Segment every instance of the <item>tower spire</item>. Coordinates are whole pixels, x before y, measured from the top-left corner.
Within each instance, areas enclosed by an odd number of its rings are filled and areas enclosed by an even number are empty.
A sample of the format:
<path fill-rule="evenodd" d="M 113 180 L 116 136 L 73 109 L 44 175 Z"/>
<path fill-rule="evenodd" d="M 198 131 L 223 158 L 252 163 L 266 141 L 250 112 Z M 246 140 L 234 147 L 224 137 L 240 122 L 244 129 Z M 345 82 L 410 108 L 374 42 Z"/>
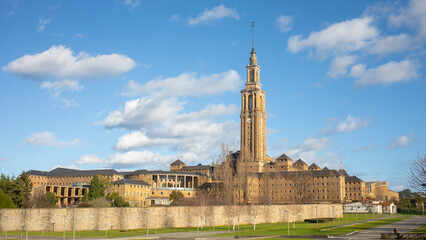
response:
<path fill-rule="evenodd" d="M 256 22 L 252 21 L 251 23 L 252 31 L 252 52 L 254 52 L 254 23 Z"/>

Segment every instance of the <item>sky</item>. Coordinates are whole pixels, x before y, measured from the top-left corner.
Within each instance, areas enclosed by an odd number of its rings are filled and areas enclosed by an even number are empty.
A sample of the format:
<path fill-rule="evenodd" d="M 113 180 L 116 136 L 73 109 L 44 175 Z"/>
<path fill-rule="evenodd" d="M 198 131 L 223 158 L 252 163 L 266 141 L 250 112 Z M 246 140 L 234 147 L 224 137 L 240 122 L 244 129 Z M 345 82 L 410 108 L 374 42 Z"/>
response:
<path fill-rule="evenodd" d="M 254 46 L 261 69 L 260 81 L 266 94 L 267 130 L 267 155 L 276 158 L 284 152 L 295 161 L 300 158 L 307 163 L 335 169 L 342 167 L 351 175 L 355 175 L 365 181 L 388 181 L 391 189 L 398 191 L 407 187 L 406 175 L 411 162 L 426 151 L 426 63 L 426 1 L 360 1 L 290 1 L 178 1 L 118 0 L 108 1 L 0 0 L 0 172 L 15 176 L 26 170 L 49 170 L 56 167 L 84 169 L 113 168 L 120 171 L 141 169 L 167 170 L 171 162 L 179 158 L 187 164 L 209 164 L 219 158 L 222 143 L 234 151 L 239 151 L 241 90 L 244 86 L 252 43 L 251 21 L 255 21 Z"/>

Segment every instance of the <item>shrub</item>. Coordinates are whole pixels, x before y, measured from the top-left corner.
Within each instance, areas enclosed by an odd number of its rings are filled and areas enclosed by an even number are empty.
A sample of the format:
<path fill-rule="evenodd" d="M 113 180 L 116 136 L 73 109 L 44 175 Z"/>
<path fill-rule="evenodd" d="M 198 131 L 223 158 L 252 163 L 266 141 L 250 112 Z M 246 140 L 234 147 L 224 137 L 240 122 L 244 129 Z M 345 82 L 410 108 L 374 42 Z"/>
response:
<path fill-rule="evenodd" d="M 10 196 L 6 194 L 0 189 L 0 208 L 15 208 L 15 206 Z"/>

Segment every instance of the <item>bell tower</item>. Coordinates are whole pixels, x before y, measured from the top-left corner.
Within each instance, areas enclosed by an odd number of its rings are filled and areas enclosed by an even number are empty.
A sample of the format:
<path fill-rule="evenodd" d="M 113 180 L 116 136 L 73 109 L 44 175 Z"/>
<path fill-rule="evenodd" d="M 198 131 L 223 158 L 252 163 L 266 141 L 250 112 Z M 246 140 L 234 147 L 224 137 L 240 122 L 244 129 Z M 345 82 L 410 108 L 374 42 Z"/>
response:
<path fill-rule="evenodd" d="M 254 23 L 252 21 L 252 48 L 251 55 L 249 59 L 249 65 L 246 66 L 247 72 L 247 79 L 245 85 L 245 89 L 241 90 L 242 101 L 240 119 L 241 117 L 241 142 L 240 161 L 243 161 L 249 172 L 261 172 L 265 163 L 267 163 L 266 156 L 266 123 L 265 100 L 265 92 L 261 90 L 260 77 L 260 68 L 257 64 L 257 59 L 254 47 L 253 35 Z"/>

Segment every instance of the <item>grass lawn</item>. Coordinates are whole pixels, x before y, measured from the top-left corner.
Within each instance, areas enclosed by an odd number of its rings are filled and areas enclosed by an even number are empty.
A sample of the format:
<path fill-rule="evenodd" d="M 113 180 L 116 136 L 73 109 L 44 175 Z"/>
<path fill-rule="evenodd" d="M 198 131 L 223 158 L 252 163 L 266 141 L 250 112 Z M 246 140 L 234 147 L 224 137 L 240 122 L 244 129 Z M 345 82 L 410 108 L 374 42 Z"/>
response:
<path fill-rule="evenodd" d="M 426 225 L 423 225 L 423 226 L 411 231 L 411 232 L 416 233 L 426 233 Z"/>
<path fill-rule="evenodd" d="M 314 223 L 310 223 L 296 222 L 296 228 L 292 228 L 294 223 L 290 223 L 290 234 L 293 235 L 334 234 L 341 234 L 345 232 L 349 232 L 354 231 L 352 227 L 343 228 L 342 230 L 337 229 L 325 231 L 318 231 L 321 229 L 326 229 L 334 226 L 361 221 L 372 218 L 373 214 L 357 214 L 349 214 L 339 219 L 335 219 L 335 223 L 331 222 L 318 224 Z M 256 224 L 256 231 L 253 231 L 253 225 L 240 225 L 240 231 L 232 232 L 232 224 L 229 228 L 231 232 L 219 236 L 251 235 L 267 236 L 278 235 L 287 235 L 287 223 L 277 223 L 273 224 Z M 110 230 L 107 232 L 108 238 L 125 237 L 146 235 L 146 229 L 137 229 L 128 231 Z M 180 232 L 197 231 L 197 228 L 162 228 L 158 229 L 150 229 L 149 234 L 151 235 L 155 233 Z M 105 238 L 105 231 L 76 231 L 75 236 L 78 237 L 92 237 Z M 28 236 L 63 236 L 63 232 L 29 232 Z M 25 237 L 26 231 L 8 231 L 9 236 L 22 234 Z M 216 226 L 214 230 L 217 231 L 227 231 L 229 226 Z M 65 237 L 72 237 L 72 231 L 65 232 Z M 213 227 L 205 227 L 202 231 L 213 231 Z M 403 219 L 405 217 L 399 217 L 398 220 L 393 219 L 387 221 L 398 221 Z M 367 226 L 375 227 L 377 225 L 371 224 Z M 379 225 L 386 224 L 392 222 L 384 222 Z M 362 228 L 366 226 L 361 225 L 358 227 Z M 378 217 L 377 213 L 374 217 Z"/>
<path fill-rule="evenodd" d="M 375 227 L 386 224 L 388 224 L 406 219 L 408 217 L 397 216 L 392 218 L 378 220 L 367 223 L 362 223 L 354 225 L 344 227 L 336 228 L 332 228 L 334 223 L 315 224 L 317 223 L 305 223 L 301 222 L 296 224 L 296 228 L 293 228 L 292 224 L 290 224 L 290 229 L 289 235 L 337 235 L 346 234 L 358 230 L 363 230 Z M 248 225 L 240 227 L 240 231 L 236 232 L 221 234 L 215 236 L 283 236 L 288 234 L 287 228 L 287 224 L 257 224 L 254 232 L 252 225 Z M 345 219 L 340 219 L 338 223 L 335 224 L 343 224 L 345 221 Z M 246 227 L 250 226 L 250 228 Z"/>

